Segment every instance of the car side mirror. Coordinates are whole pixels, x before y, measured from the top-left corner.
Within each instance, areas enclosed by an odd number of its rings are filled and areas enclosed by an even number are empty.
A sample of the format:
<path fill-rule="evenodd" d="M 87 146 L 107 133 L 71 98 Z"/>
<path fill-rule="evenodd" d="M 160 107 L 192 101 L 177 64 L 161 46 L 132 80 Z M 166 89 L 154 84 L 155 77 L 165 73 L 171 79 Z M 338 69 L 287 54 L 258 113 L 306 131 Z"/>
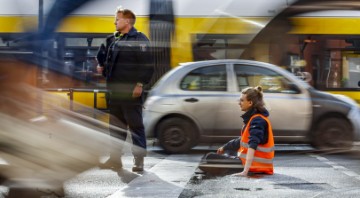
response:
<path fill-rule="evenodd" d="M 360 88 L 360 81 L 358 81 L 358 85 Z"/>

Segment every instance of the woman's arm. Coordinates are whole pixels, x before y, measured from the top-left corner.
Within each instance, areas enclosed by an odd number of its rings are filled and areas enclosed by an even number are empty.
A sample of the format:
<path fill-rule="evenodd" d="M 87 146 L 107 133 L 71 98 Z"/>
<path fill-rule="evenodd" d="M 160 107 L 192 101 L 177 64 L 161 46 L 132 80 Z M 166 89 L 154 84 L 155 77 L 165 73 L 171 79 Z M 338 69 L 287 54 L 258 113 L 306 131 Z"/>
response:
<path fill-rule="evenodd" d="M 246 161 L 244 166 L 244 170 L 241 172 L 234 175 L 238 176 L 247 176 L 251 165 L 252 164 L 255 152 L 255 150 L 251 148 L 249 148 L 247 152 Z"/>
<path fill-rule="evenodd" d="M 236 138 L 236 139 L 231 140 L 224 145 L 222 146 L 223 150 L 225 150 L 238 151 L 238 150 L 240 147 L 240 138 Z"/>

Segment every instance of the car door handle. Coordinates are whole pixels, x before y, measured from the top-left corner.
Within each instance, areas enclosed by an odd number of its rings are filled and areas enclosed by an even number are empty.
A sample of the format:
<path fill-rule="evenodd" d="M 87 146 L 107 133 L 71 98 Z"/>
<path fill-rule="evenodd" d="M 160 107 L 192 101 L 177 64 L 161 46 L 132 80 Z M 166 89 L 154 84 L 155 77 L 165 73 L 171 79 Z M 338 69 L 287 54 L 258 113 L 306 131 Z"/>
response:
<path fill-rule="evenodd" d="M 194 103 L 200 101 L 196 98 L 188 98 L 183 101 L 188 102 Z"/>

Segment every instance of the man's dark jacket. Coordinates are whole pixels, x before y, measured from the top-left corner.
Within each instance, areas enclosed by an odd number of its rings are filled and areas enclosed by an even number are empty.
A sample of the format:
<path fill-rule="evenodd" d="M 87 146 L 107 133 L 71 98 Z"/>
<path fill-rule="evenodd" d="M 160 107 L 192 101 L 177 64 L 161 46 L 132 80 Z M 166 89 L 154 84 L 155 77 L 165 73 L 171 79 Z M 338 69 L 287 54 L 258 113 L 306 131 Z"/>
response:
<path fill-rule="evenodd" d="M 114 39 L 114 40 L 109 46 L 107 57 L 105 63 L 105 70 L 104 74 L 107 80 L 107 84 L 108 88 L 111 93 L 110 95 L 111 103 L 121 103 L 126 102 L 139 103 L 141 104 L 143 100 L 142 97 L 138 98 L 132 98 L 132 93 L 137 83 L 148 84 L 152 76 L 154 68 L 154 63 L 149 39 L 142 33 L 138 31 L 133 27 L 129 32 Z M 110 36 L 107 41 L 107 42 L 112 39 Z"/>

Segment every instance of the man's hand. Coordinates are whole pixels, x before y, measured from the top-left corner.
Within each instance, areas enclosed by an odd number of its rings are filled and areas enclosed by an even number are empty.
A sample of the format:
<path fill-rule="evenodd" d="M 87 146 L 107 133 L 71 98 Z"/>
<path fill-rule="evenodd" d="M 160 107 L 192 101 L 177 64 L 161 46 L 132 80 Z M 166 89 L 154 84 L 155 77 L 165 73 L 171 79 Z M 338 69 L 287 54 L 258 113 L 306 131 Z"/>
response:
<path fill-rule="evenodd" d="M 137 98 L 141 96 L 143 89 L 143 87 L 138 85 L 139 84 L 137 84 L 134 89 L 133 92 L 132 96 L 133 98 Z"/>
<path fill-rule="evenodd" d="M 97 73 L 102 74 L 102 73 L 104 69 L 105 68 L 99 65 L 97 65 Z"/>

